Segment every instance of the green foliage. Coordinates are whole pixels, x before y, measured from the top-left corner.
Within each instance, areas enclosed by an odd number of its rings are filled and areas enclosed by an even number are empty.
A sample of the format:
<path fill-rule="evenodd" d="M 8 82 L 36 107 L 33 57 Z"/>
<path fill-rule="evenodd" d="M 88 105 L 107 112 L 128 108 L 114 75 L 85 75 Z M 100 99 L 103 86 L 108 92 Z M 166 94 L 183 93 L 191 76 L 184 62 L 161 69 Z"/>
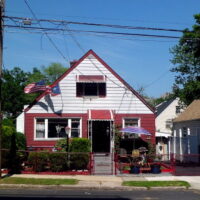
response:
<path fill-rule="evenodd" d="M 61 152 L 57 153 L 56 152 L 54 153 L 50 153 L 49 156 L 50 167 L 51 171 L 56 172 L 65 171 L 67 168 L 67 154 L 65 153 L 59 153 Z"/>
<path fill-rule="evenodd" d="M 148 142 L 148 156 L 147 154 L 148 159 L 151 159 L 153 161 L 156 157 L 156 148 L 155 144 L 153 144 L 150 142 Z"/>
<path fill-rule="evenodd" d="M 62 139 L 57 140 L 55 146 L 55 147 L 58 151 L 65 152 L 66 152 L 67 140 L 66 138 L 62 138 Z"/>
<path fill-rule="evenodd" d="M 16 136 L 16 133 L 14 132 L 11 137 L 11 142 L 10 149 L 8 157 L 8 165 L 9 173 L 12 174 L 20 173 L 22 168 L 21 165 L 22 164 L 20 159 L 20 154 L 17 154 Z"/>
<path fill-rule="evenodd" d="M 70 155 L 70 165 L 71 169 L 81 170 L 86 169 L 88 168 L 89 158 L 89 153 L 77 153 L 79 154 L 74 154 Z"/>
<path fill-rule="evenodd" d="M 41 92 L 40 93 L 26 94 L 24 92 L 24 88 L 29 84 L 35 82 L 37 82 L 44 79 L 46 80 L 48 84 L 52 83 L 67 70 L 67 68 L 58 63 L 53 63 L 46 67 L 43 67 L 42 70 L 35 68 L 34 67 L 32 72 L 25 72 L 19 67 L 15 67 L 11 70 L 5 69 L 7 70 L 3 70 L 2 91 L 2 110 L 4 114 L 13 118 L 11 119 L 15 119 L 18 115 L 18 114 L 22 112 L 24 105 L 30 104 Z"/>
<path fill-rule="evenodd" d="M 18 150 L 25 150 L 26 148 L 26 138 L 24 134 L 20 132 L 17 132 L 16 135 L 16 145 Z"/>
<path fill-rule="evenodd" d="M 196 23 L 192 28 L 192 30 L 186 29 L 185 30 L 183 34 L 183 35 L 179 41 L 179 44 L 172 48 L 171 52 L 173 55 L 172 63 L 174 64 L 174 68 L 172 68 L 172 72 L 176 73 L 175 85 L 174 86 L 176 94 L 179 96 L 181 101 L 188 105 L 189 104 L 195 99 L 196 99 L 200 98 L 200 90 L 199 86 L 200 82 L 200 39 L 199 41 L 200 35 L 200 14 L 198 14 L 194 16 Z"/>
<path fill-rule="evenodd" d="M 90 152 L 91 150 L 91 143 L 89 139 L 85 138 L 73 138 L 70 145 L 70 152 Z"/>
<path fill-rule="evenodd" d="M 10 118 L 6 118 L 2 120 L 2 125 L 8 126 L 11 127 L 15 127 L 14 122 L 14 120 Z"/>
<path fill-rule="evenodd" d="M 119 151 L 120 147 L 121 137 L 121 132 L 119 131 L 120 129 L 120 127 L 116 127 L 114 132 L 115 136 L 115 151 L 118 155 L 120 152 Z"/>
<path fill-rule="evenodd" d="M 52 62 L 54 63 L 52 63 L 48 66 L 47 67 L 43 66 L 42 69 L 45 76 L 50 84 L 54 82 L 57 79 L 65 72 L 66 72 L 67 68 L 62 65 L 63 64 Z"/>
<path fill-rule="evenodd" d="M 56 179 L 48 178 L 50 179 L 44 178 L 29 178 L 13 177 L 8 177 L 0 179 L 0 184 L 20 184 L 41 185 L 74 185 L 78 183 L 78 180 L 76 179 L 59 179 L 61 178 Z"/>
<path fill-rule="evenodd" d="M 15 130 L 13 127 L 3 125 L 2 128 L 2 148 L 7 149 L 11 148 L 10 147 L 11 141 L 11 136 L 14 134 Z"/>
<path fill-rule="evenodd" d="M 16 67 L 15 68 L 9 71 L 10 70 L 3 70 L 3 74 L 4 74 L 3 78 L 2 91 L 2 112 L 3 110 L 4 114 L 11 115 L 11 117 L 15 118 L 18 114 L 18 112 L 21 112 L 23 108 L 23 106 L 27 103 L 23 90 L 26 84 L 28 76 L 28 73 L 23 72 L 20 68 Z"/>
<path fill-rule="evenodd" d="M 34 171 L 38 172 L 45 171 L 45 168 L 47 165 L 49 158 L 48 154 L 50 153 L 47 152 L 30 152 L 28 158 L 28 163 L 32 166 Z"/>
<path fill-rule="evenodd" d="M 87 169 L 87 168 L 89 161 L 89 153 L 91 150 L 91 143 L 89 139 L 85 138 L 73 138 L 70 145 L 70 152 L 85 152 L 81 154 L 72 154 L 70 157 L 70 165 L 72 169 L 77 169 L 75 170 L 82 169 Z"/>

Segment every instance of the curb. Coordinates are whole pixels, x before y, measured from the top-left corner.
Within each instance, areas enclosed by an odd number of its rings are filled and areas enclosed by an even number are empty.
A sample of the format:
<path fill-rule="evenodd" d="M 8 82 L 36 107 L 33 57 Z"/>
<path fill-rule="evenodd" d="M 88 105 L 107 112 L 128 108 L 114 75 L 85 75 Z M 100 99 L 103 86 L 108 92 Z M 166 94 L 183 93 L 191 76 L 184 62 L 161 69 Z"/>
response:
<path fill-rule="evenodd" d="M 40 185 L 22 184 L 0 184 L 0 189 L 13 189 L 11 188 L 19 189 L 23 189 L 21 188 L 28 189 L 65 189 L 69 189 L 67 190 L 74 189 L 78 189 L 83 190 L 87 189 L 94 190 L 118 190 L 123 191 L 140 190 L 168 190 L 187 189 L 191 189 L 193 188 L 188 188 L 184 186 L 176 187 L 168 186 L 170 187 L 149 187 L 151 188 L 143 187 L 125 186 L 118 186 L 114 187 L 102 186 L 101 185 L 97 186 L 88 186 L 70 185 Z"/>

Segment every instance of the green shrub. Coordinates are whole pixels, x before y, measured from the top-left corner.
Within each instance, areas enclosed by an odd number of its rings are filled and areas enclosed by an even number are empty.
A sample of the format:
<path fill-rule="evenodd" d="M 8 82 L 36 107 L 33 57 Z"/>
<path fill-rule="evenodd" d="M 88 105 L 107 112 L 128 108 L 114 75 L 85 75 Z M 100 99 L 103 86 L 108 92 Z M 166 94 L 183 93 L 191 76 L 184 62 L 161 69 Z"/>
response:
<path fill-rule="evenodd" d="M 81 170 L 86 169 L 88 168 L 89 158 L 89 154 L 87 153 L 84 154 L 84 153 L 80 154 L 74 154 L 70 155 L 70 165 L 71 169 Z"/>
<path fill-rule="evenodd" d="M 20 132 L 17 132 L 16 135 L 16 142 L 17 150 L 25 150 L 26 148 L 26 138 L 24 134 Z"/>
<path fill-rule="evenodd" d="M 85 138 L 73 138 L 70 145 L 70 152 L 78 152 L 81 154 L 72 154 L 70 157 L 70 165 L 72 169 L 80 170 L 81 169 L 87 169 L 87 168 L 89 161 L 89 153 L 91 149 L 91 144 L 89 139 Z"/>
<path fill-rule="evenodd" d="M 47 152 L 30 152 L 28 158 L 28 163 L 33 167 L 33 171 L 39 172 L 44 171 L 45 171 L 45 169 L 47 166 L 49 159 L 49 153 Z"/>
<path fill-rule="evenodd" d="M 67 155 L 66 153 L 62 153 L 56 152 L 54 153 L 50 153 L 49 156 L 50 167 L 51 171 L 56 172 L 64 171 L 67 170 Z"/>
<path fill-rule="evenodd" d="M 3 125 L 2 128 L 2 148 L 7 150 L 2 151 L 2 167 L 4 168 L 8 168 L 9 164 L 9 159 L 13 160 L 10 155 L 9 150 L 12 149 L 12 151 L 22 150 L 25 150 L 26 146 L 26 142 L 25 135 L 21 133 L 17 132 L 13 126 Z M 11 154 L 18 156 L 18 153 L 17 155 L 15 151 L 14 153 Z M 17 145 L 16 146 L 13 150 L 13 145 Z M 7 124 L 9 124 L 8 121 Z M 17 160 L 16 163 L 18 162 Z"/>
<path fill-rule="evenodd" d="M 56 145 L 55 143 L 55 148 L 59 150 L 57 151 L 66 152 L 67 143 L 67 139 L 65 138 L 57 140 Z"/>
<path fill-rule="evenodd" d="M 91 143 L 89 139 L 85 138 L 73 138 L 70 145 L 70 152 L 90 152 L 91 150 Z"/>

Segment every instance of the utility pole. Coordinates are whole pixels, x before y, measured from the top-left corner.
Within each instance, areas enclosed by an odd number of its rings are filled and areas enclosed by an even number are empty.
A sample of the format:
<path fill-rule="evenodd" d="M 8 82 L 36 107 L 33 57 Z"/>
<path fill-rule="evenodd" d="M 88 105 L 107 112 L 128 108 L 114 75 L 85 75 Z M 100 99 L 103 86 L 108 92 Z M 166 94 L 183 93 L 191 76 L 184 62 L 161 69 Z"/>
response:
<path fill-rule="evenodd" d="M 3 17 L 5 2 L 4 0 L 0 0 L 0 180 L 2 176 L 2 170 L 1 172 L 2 168 L 2 73 L 3 57 Z"/>

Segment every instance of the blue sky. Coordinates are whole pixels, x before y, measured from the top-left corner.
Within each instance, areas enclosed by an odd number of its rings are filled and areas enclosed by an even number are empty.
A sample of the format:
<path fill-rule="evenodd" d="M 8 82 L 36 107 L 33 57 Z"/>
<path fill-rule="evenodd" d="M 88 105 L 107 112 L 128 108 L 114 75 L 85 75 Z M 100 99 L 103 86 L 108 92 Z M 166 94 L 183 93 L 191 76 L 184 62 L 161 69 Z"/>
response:
<path fill-rule="evenodd" d="M 135 89 L 145 86 L 145 93 L 150 96 L 154 97 L 158 97 L 171 90 L 174 80 L 175 74 L 169 71 L 173 66 L 169 60 L 173 57 L 168 50 L 178 43 L 178 39 L 166 39 L 139 37 L 116 38 L 115 36 L 99 36 L 88 34 L 72 34 L 76 39 L 76 43 L 70 35 L 56 34 L 49 34 L 52 39 L 66 58 L 65 61 L 43 34 L 35 34 L 28 32 L 6 29 L 4 35 L 4 67 L 8 69 L 18 66 L 27 71 L 31 71 L 33 67 L 47 66 L 52 62 L 59 62 L 68 68 L 70 60 L 78 59 L 91 48 L 126 81 Z M 168 28 L 179 29 L 190 28 L 194 23 L 193 15 L 200 12 L 200 0 L 110 0 L 27 0 L 38 19 L 40 18 L 87 22 L 106 24 L 116 24 L 160 28 Z M 13 16 L 34 18 L 26 5 L 24 0 L 6 0 L 6 16 Z M 181 33 L 177 33 L 154 31 L 146 31 L 132 30 L 131 33 L 136 33 L 166 35 L 181 36 Z M 97 28 L 93 27 L 83 27 L 70 25 L 70 29 L 97 30 Z M 100 30 L 108 31 L 127 32 L 127 30 L 117 29 L 101 29 Z"/>

